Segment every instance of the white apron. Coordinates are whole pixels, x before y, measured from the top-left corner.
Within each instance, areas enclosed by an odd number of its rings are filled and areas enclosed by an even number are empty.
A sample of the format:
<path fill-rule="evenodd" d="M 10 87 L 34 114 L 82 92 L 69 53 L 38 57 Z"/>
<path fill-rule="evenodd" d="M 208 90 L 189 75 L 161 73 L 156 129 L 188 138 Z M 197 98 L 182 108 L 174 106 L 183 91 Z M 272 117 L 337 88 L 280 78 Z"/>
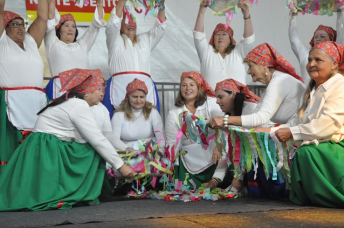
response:
<path fill-rule="evenodd" d="M 62 88 L 59 76 L 54 76 L 53 79 L 53 99 L 55 99 L 63 95 L 64 93 L 65 95 L 65 90 L 64 92 L 60 92 L 61 88 Z"/>
<path fill-rule="evenodd" d="M 121 103 L 124 99 L 126 94 L 126 86 L 136 78 L 142 81 L 144 81 L 148 89 L 148 93 L 146 97 L 146 100 L 156 106 L 157 101 L 156 100 L 156 93 L 153 81 L 150 75 L 143 72 L 129 71 L 127 72 L 123 72 L 117 73 L 112 76 L 112 79 L 110 87 L 110 95 L 111 103 L 116 109 L 119 108 L 119 107 Z"/>
<path fill-rule="evenodd" d="M 46 94 L 44 89 L 35 87 L 22 87 L 2 88 L 1 89 L 5 90 L 5 101 L 7 105 L 7 115 L 9 120 L 12 124 L 14 126 L 19 130 L 23 130 L 32 131 L 34 127 L 36 121 L 38 117 L 37 113 L 47 105 L 47 99 Z"/>

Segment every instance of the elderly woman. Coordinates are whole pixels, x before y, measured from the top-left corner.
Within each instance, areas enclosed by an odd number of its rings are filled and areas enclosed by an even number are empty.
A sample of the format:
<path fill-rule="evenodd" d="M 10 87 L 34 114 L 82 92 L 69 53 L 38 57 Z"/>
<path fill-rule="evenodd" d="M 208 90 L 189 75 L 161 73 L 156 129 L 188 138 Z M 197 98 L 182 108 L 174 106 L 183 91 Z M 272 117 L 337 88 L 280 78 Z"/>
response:
<path fill-rule="evenodd" d="M 85 203 L 90 205 L 99 204 L 98 198 L 101 189 L 105 172 L 105 160 L 114 168 L 119 170 L 126 177 L 133 177 L 134 173 L 131 168 L 124 164 L 114 148 L 98 128 L 90 107 L 99 103 L 103 94 L 101 70 L 90 70 L 74 69 L 59 74 L 63 90 L 65 94 L 51 103 L 39 112 L 39 117 L 36 123 L 34 131 L 18 148 L 8 163 L 8 167 L 0 178 L 2 189 L 0 193 L 0 211 L 29 209 L 27 210 L 69 209 L 77 203 Z M 81 135 L 87 143 L 81 143 L 76 141 Z"/>
<path fill-rule="evenodd" d="M 304 97 L 304 102 L 296 117 L 290 123 L 289 127 L 285 126 L 281 126 L 277 131 L 273 130 L 280 141 L 284 142 L 290 139 L 303 142 L 301 147 L 296 151 L 291 171 L 291 185 L 290 200 L 297 204 L 311 204 L 329 207 L 338 207 L 343 208 L 344 202 L 344 173 L 343 169 L 344 157 L 344 145 L 343 141 L 344 131 L 344 111 L 343 107 L 344 99 L 344 79 L 343 75 L 339 74 L 338 69 L 343 70 L 344 51 L 344 47 L 334 42 L 324 42 L 314 46 L 309 53 L 307 68 L 311 80 L 310 85 Z"/>
<path fill-rule="evenodd" d="M 49 99 L 54 99 L 62 95 L 60 79 L 58 78 L 58 74 L 64 71 L 76 68 L 85 69 L 89 69 L 88 54 L 94 43 L 98 35 L 100 28 L 105 26 L 107 24 L 103 19 L 104 15 L 103 4 L 103 0 L 98 0 L 97 5 L 92 23 L 90 25 L 81 38 L 77 40 L 78 30 L 76 27 L 76 22 L 74 18 L 71 14 L 65 14 L 60 16 L 59 12 L 55 8 L 55 1 L 52 1 L 49 6 L 49 17 L 45 40 L 44 38 L 47 59 L 49 64 L 51 76 L 53 77 L 48 84 L 46 89 Z"/>
<path fill-rule="evenodd" d="M 138 150 L 139 143 L 143 144 L 151 139 L 152 135 L 155 134 L 155 140 L 158 141 L 164 138 L 164 130 L 162 120 L 160 115 L 156 108 L 150 102 L 146 101 L 146 97 L 149 91 L 145 83 L 139 79 L 135 79 L 127 85 L 125 98 L 122 102 L 119 109 L 117 109 L 111 121 L 112 123 L 112 128 L 114 135 L 121 139 L 127 146 Z"/>
<path fill-rule="evenodd" d="M 216 104 L 215 93 L 201 74 L 194 72 L 185 72 L 181 75 L 180 82 L 180 88 L 174 109 L 170 110 L 166 121 L 166 133 L 169 144 L 176 146 L 176 153 L 183 151 L 188 152 L 180 157 L 175 163 L 178 167 L 175 168 L 174 178 L 185 182 L 183 183 L 191 187 L 193 186 L 191 180 L 195 183 L 198 188 L 202 184 L 210 181 L 217 166 L 212 161 L 212 155 L 214 150 L 217 150 L 215 144 L 214 140 L 211 141 L 207 150 L 204 149 L 190 138 L 183 135 L 178 145 L 176 145 L 178 132 L 181 128 L 179 115 L 186 111 L 191 114 L 208 118 L 214 116 L 223 115 L 220 107 Z"/>
<path fill-rule="evenodd" d="M 245 4 L 238 4 L 242 11 L 244 20 L 244 31 L 243 38 L 237 45 L 233 37 L 233 31 L 231 27 L 227 27 L 223 24 L 218 24 L 213 33 L 209 45 L 206 39 L 206 35 L 204 32 L 204 15 L 207 8 L 207 0 L 204 0 L 200 7 L 196 22 L 194 34 L 194 41 L 201 65 L 201 72 L 214 90 L 217 81 L 218 82 L 228 78 L 232 78 L 246 85 L 246 72 L 245 65 L 243 62 L 249 51 L 254 47 L 253 44 L 255 40 L 255 36 L 253 32 L 253 28 L 248 6 Z"/>
<path fill-rule="evenodd" d="M 230 116 L 237 116 L 251 114 L 255 109 L 260 99 L 260 97 L 256 95 L 249 90 L 247 86 L 233 79 L 227 79 L 216 84 L 215 94 L 217 99 L 216 102 L 224 113 Z M 226 171 L 228 167 L 227 163 L 224 163 L 224 159 L 228 159 L 225 157 L 221 157 L 219 152 L 216 149 L 213 155 L 213 163 L 218 165 L 212 179 L 208 182 L 207 187 L 212 188 L 217 187 L 224 179 Z M 242 180 L 235 178 L 232 180 L 233 175 L 232 173 L 229 181 L 232 181 L 231 190 L 234 192 L 240 192 L 242 189 Z M 232 150 L 232 148 L 229 149 Z"/>
<path fill-rule="evenodd" d="M 308 63 L 308 57 L 309 51 L 313 46 L 322 42 L 329 41 L 334 41 L 344 45 L 344 30 L 342 24 L 343 12 L 337 12 L 337 21 L 336 25 L 337 31 L 331 27 L 327 26 L 319 25 L 315 32 L 308 46 L 302 43 L 298 35 L 297 31 L 297 27 L 296 16 L 292 13 L 289 24 L 289 38 L 292 49 L 298 60 L 300 64 L 301 72 L 301 76 L 307 86 L 311 79 L 308 74 L 306 67 Z M 336 35 L 338 30 L 338 36 Z"/>
<path fill-rule="evenodd" d="M 128 18 L 123 18 L 123 10 L 125 6 L 125 0 L 119 0 L 116 7 L 112 10 L 111 15 L 106 27 L 106 39 L 108 51 L 108 57 L 110 74 L 113 76 L 108 80 L 109 87 L 104 98 L 104 103 L 109 110 L 112 117 L 113 109 L 119 107 L 126 94 L 125 89 L 128 83 L 137 78 L 145 82 L 149 92 L 146 97 L 148 101 L 159 108 L 158 94 L 151 76 L 150 61 L 150 56 L 152 51 L 156 46 L 164 35 L 166 24 L 165 5 L 160 6 L 156 21 L 154 27 L 147 32 L 139 35 L 136 34 L 137 27 L 136 24 L 129 23 Z M 162 4 L 164 4 L 165 0 L 161 0 Z"/>
<path fill-rule="evenodd" d="M 15 13 L 8 11 L 4 11 L 5 0 L 0 0 L 0 101 L 0 143 L 1 147 L 0 154 L 0 174 L 5 167 L 8 161 L 17 147 L 19 146 L 19 142 L 23 137 L 20 131 L 31 131 L 37 119 L 37 112 L 43 108 L 46 104 L 46 95 L 43 89 L 43 75 L 44 65 L 38 50 L 44 37 L 48 15 L 48 0 L 39 0 L 37 8 L 37 18 L 29 28 L 27 32 L 25 30 L 26 24 L 21 16 Z"/>
<path fill-rule="evenodd" d="M 258 81 L 268 86 L 256 108 L 253 114 L 237 116 L 219 117 L 211 118 L 210 125 L 216 128 L 224 126 L 224 120 L 229 125 L 243 126 L 243 127 L 247 128 L 260 126 L 266 124 L 270 121 L 279 124 L 287 123 L 294 115 L 301 106 L 302 102 L 302 98 L 306 87 L 302 80 L 302 78 L 296 74 L 295 70 L 289 62 L 282 57 L 273 47 L 266 43 L 265 43 L 258 46 L 251 51 L 245 59 L 245 61 L 248 65 L 248 73 L 251 75 L 254 82 Z"/>

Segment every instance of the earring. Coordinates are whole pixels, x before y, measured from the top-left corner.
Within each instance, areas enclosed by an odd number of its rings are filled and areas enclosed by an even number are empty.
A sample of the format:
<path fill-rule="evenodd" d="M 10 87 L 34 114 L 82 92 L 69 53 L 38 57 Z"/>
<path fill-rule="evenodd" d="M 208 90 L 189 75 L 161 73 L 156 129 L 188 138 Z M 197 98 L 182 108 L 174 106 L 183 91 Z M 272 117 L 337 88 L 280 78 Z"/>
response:
<path fill-rule="evenodd" d="M 266 77 L 268 74 L 266 71 L 265 73 Z"/>
<path fill-rule="evenodd" d="M 85 94 L 85 97 L 89 96 L 87 95 L 89 94 Z"/>

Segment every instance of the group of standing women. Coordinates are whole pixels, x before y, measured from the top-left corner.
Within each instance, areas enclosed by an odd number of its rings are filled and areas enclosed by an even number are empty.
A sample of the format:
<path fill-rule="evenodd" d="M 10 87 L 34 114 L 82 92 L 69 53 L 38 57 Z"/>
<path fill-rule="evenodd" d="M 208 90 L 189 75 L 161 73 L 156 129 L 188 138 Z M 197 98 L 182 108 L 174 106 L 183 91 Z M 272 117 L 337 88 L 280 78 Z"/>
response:
<path fill-rule="evenodd" d="M 115 150 L 136 150 L 139 143 L 143 143 L 154 136 L 156 141 L 161 141 L 165 134 L 160 115 L 155 106 L 159 104 L 156 88 L 150 74 L 149 55 L 162 37 L 166 27 L 165 5 L 160 6 L 155 25 L 149 32 L 136 36 L 136 27 L 123 17 L 124 0 L 119 0 L 107 24 L 103 19 L 104 14 L 102 1 L 98 0 L 93 22 L 81 38 L 77 39 L 78 31 L 72 14 L 59 15 L 54 0 L 38 0 L 37 18 L 26 33 L 24 20 L 18 15 L 4 10 L 5 0 L 0 0 L 0 33 L 1 69 L 0 78 L 1 144 L 7 146 L 0 153 L 1 166 L 0 185 L 4 186 L 0 192 L 0 210 L 44 210 L 57 208 L 66 209 L 80 203 L 97 204 L 105 173 L 105 160 L 108 166 L 118 170 L 124 177 L 131 178 L 136 174 L 124 163 Z M 208 118 L 210 131 L 217 131 L 221 127 L 235 125 L 262 131 L 274 132 L 280 141 L 292 140 L 303 141 L 304 145 L 297 150 L 292 169 L 292 187 L 290 198 L 294 203 L 303 204 L 310 203 L 332 207 L 344 207 L 344 174 L 339 168 L 344 159 L 344 149 L 341 142 L 344 133 L 341 103 L 344 98 L 343 77 L 340 73 L 343 68 L 344 47 L 331 41 L 336 41 L 336 34 L 333 29 L 320 25 L 312 40 L 310 52 L 301 52 L 295 39 L 291 39 L 292 46 L 300 62 L 301 72 L 308 71 L 300 77 L 292 66 L 270 45 L 265 43 L 253 48 L 255 37 L 248 6 L 244 4 L 239 4 L 243 14 L 244 24 L 244 37 L 237 45 L 233 37 L 233 29 L 222 24 L 217 25 L 208 44 L 204 31 L 204 14 L 207 7 L 206 0 L 200 6 L 194 33 L 195 46 L 201 63 L 201 74 L 196 72 L 184 72 L 180 79 L 180 88 L 174 109 L 170 110 L 166 122 L 166 138 L 169 143 L 176 146 L 176 152 L 185 151 L 176 160 L 174 178 L 198 187 L 205 182 L 212 189 L 223 181 L 227 168 L 214 141 L 210 141 L 208 149 L 204 150 L 187 136 L 177 137 L 180 127 L 179 115 L 185 111 Z M 99 70 L 88 70 L 87 55 L 95 40 L 100 28 L 106 26 L 109 67 L 112 75 L 105 90 L 105 82 Z M 43 87 L 43 64 L 37 49 L 44 38 L 48 61 L 53 78 L 47 87 L 48 97 L 52 100 L 47 106 Z M 245 63 L 254 82 L 258 81 L 268 86 L 261 98 L 250 91 L 246 85 Z M 243 190 L 243 174 L 232 179 L 231 191 L 238 192 Z M 271 128 L 261 128 L 271 122 L 282 125 Z M 295 18 L 291 18 L 290 35 L 295 27 Z M 109 111 L 100 103 L 104 94 Z M 23 135 L 28 136 L 18 148 Z M 114 106 L 116 110 L 110 121 Z M 16 67 L 19 63 L 27 67 Z M 315 174 L 310 178 L 309 170 Z M 301 62 L 308 59 L 306 66 Z M 304 81 L 310 81 L 308 88 Z"/>

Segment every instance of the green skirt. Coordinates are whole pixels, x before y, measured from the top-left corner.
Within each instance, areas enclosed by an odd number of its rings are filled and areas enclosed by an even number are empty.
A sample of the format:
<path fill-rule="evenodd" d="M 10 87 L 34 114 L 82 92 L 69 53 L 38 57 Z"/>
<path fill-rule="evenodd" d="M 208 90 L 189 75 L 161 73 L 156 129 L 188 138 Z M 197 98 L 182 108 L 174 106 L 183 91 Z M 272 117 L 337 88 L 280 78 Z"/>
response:
<path fill-rule="evenodd" d="M 193 185 L 190 183 L 190 179 L 192 179 L 196 185 L 197 188 L 201 187 L 202 184 L 210 181 L 216 169 L 217 165 L 213 165 L 208 168 L 202 172 L 197 174 L 193 174 L 189 173 L 187 169 L 185 167 L 180 157 L 179 159 L 179 166 L 175 166 L 174 169 L 174 180 L 177 179 L 183 182 L 183 185 L 188 186 L 192 189 L 193 189 Z"/>
<path fill-rule="evenodd" d="M 330 141 L 331 142 L 321 143 L 317 146 L 313 144 L 300 147 L 296 152 L 291 171 L 291 183 L 290 200 L 296 204 L 307 205 L 311 204 L 328 207 L 335 207 L 344 208 L 344 141 L 337 143 Z"/>
<path fill-rule="evenodd" d="M 105 163 L 96 152 L 89 144 L 82 144 L 74 142 L 65 142 L 53 135 L 42 133 L 31 133 L 23 143 L 17 149 L 9 161 L 6 168 L 0 178 L 0 211 L 28 210 L 32 210 L 36 211 L 54 209 L 70 209 L 74 205 L 78 203 L 92 205 L 99 203 L 98 198 L 100 194 L 103 182 L 105 171 Z"/>
<path fill-rule="evenodd" d="M 6 111 L 7 105 L 5 101 L 5 91 L 1 89 L 0 90 L 0 175 L 1 175 L 5 168 L 10 158 L 19 145 L 19 141 L 23 139 L 23 137 L 20 130 L 13 126 L 11 122 L 8 119 L 7 113 Z"/>

